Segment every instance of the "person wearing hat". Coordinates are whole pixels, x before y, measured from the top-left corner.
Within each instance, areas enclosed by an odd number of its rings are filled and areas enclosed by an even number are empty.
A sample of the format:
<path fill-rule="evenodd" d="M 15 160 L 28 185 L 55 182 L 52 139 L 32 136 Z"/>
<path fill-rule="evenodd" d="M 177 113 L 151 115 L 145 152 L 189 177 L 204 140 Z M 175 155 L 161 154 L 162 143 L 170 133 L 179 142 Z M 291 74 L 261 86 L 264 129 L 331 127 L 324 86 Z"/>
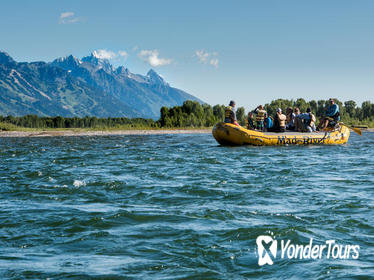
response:
<path fill-rule="evenodd" d="M 338 104 L 336 104 L 334 99 L 330 97 L 329 101 L 330 105 L 328 106 L 325 118 L 323 119 L 322 120 L 318 127 L 320 131 L 328 127 L 329 125 L 332 126 L 336 125 L 340 120 L 340 110 Z"/>
<path fill-rule="evenodd" d="M 224 122 L 226 123 L 230 123 L 239 126 L 239 124 L 237 122 L 235 108 L 236 104 L 235 101 L 231 100 L 229 104 L 230 105 L 225 108 L 225 118 Z"/>
<path fill-rule="evenodd" d="M 316 118 L 312 112 L 311 113 L 311 108 L 307 108 L 307 109 L 306 113 L 303 113 L 296 116 L 296 118 L 300 120 L 304 120 L 304 131 L 308 132 L 312 132 L 316 131 L 316 125 L 315 127 Z"/>

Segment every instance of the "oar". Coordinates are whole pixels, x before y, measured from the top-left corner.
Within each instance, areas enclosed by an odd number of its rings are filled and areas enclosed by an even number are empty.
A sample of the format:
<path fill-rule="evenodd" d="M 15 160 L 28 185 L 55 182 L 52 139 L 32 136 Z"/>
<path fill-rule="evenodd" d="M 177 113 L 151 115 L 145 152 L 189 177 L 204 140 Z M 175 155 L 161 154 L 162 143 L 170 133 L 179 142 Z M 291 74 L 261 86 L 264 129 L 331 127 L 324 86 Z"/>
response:
<path fill-rule="evenodd" d="M 347 127 L 352 130 L 359 135 L 362 136 L 362 132 L 361 129 L 349 126 L 343 123 L 338 123 L 341 125 L 343 125 Z"/>

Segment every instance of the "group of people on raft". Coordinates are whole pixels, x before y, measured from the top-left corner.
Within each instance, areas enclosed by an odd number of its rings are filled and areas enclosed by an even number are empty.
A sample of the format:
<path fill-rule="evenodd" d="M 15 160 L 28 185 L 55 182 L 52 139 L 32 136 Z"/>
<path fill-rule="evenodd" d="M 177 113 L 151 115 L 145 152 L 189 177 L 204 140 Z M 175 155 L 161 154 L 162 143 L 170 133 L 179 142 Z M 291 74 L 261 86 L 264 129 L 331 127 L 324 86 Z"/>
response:
<path fill-rule="evenodd" d="M 325 116 L 321 121 L 318 127 L 315 126 L 316 118 L 309 107 L 305 113 L 301 113 L 300 109 L 291 107 L 287 108 L 286 115 L 282 113 L 282 109 L 278 108 L 274 117 L 270 116 L 264 109 L 263 105 L 259 105 L 255 110 L 248 112 L 247 123 L 247 129 L 254 130 L 258 130 L 264 132 L 284 132 L 288 131 L 305 132 L 314 132 L 318 130 L 321 131 L 328 127 L 335 126 L 340 120 L 340 110 L 338 104 L 336 104 L 333 98 L 330 98 L 328 107 Z M 230 101 L 229 105 L 225 109 L 225 122 L 234 124 L 239 126 L 236 116 L 236 111 L 235 109 L 236 105 L 235 101 Z"/>

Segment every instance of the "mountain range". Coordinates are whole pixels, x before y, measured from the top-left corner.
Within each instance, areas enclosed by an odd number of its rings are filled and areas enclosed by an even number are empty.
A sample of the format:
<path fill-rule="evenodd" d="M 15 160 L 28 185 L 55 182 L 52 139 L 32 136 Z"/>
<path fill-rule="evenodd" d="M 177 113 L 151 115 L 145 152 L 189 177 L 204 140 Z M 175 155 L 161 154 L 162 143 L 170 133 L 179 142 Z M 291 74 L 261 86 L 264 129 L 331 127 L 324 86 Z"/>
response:
<path fill-rule="evenodd" d="M 114 68 L 108 60 L 99 58 L 95 51 L 89 56 L 79 59 L 73 56 L 62 57 L 50 62 L 16 62 L 5 52 L 0 52 L 0 115 L 6 116 L 10 115 L 17 116 L 31 114 L 42 116 L 48 116 L 81 117 L 86 116 L 109 117 L 140 117 L 157 119 L 160 115 L 160 107 L 165 106 L 169 107 L 179 105 L 188 100 L 197 101 L 203 103 L 200 99 L 179 89 L 170 86 L 161 76 L 151 69 L 146 76 L 132 73 L 126 68 L 122 66 Z"/>

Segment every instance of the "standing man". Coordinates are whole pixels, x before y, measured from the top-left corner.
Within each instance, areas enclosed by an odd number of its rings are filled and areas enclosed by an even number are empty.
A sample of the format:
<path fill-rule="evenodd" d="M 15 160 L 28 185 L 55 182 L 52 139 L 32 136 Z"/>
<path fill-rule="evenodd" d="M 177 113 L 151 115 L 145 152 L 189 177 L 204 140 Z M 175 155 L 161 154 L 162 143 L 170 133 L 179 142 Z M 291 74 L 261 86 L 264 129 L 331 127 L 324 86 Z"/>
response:
<path fill-rule="evenodd" d="M 235 101 L 231 100 L 229 104 L 230 105 L 225 108 L 225 118 L 224 122 L 226 123 L 230 123 L 239 126 L 239 124 L 237 122 L 235 108 L 236 104 Z"/>
<path fill-rule="evenodd" d="M 335 102 L 333 98 L 330 98 L 329 100 L 330 104 L 327 109 L 326 116 L 321 122 L 318 127 L 320 131 L 321 130 L 322 130 L 328 127 L 328 126 L 331 121 L 334 125 L 340 121 L 340 111 L 339 107 Z"/>
<path fill-rule="evenodd" d="M 261 105 L 259 105 L 254 111 L 256 114 L 256 121 L 257 129 L 261 131 L 264 131 L 264 122 L 266 111 L 265 111 L 263 106 Z"/>

